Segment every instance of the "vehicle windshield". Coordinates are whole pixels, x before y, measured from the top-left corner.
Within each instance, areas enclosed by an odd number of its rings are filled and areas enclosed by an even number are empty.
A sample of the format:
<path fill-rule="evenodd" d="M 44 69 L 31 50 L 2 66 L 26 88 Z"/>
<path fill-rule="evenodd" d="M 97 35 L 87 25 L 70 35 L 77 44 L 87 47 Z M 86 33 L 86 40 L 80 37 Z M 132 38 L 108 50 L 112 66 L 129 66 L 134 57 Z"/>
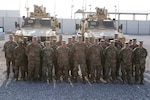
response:
<path fill-rule="evenodd" d="M 4 32 L 4 28 L 2 27 L 0 27 L 0 32 Z"/>
<path fill-rule="evenodd" d="M 33 27 L 37 25 L 40 25 L 42 27 L 51 27 L 51 20 L 49 19 L 25 19 L 24 22 L 23 27 L 28 27 L 32 26 Z"/>
<path fill-rule="evenodd" d="M 101 23 L 98 21 L 88 21 L 88 28 L 92 29 L 99 28 L 100 25 L 102 25 L 106 28 L 114 28 L 114 24 L 113 21 L 104 21 Z"/>

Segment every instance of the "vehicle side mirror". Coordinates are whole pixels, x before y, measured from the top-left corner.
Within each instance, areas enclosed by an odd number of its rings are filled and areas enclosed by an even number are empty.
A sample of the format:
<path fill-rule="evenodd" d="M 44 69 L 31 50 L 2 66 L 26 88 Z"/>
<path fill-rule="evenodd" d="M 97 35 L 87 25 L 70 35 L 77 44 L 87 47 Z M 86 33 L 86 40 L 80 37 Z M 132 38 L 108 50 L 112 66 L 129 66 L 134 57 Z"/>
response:
<path fill-rule="evenodd" d="M 79 30 L 80 27 L 79 24 L 76 24 L 76 30 Z"/>
<path fill-rule="evenodd" d="M 61 23 L 58 24 L 59 29 L 61 29 Z"/>
<path fill-rule="evenodd" d="M 17 28 L 17 22 L 15 22 L 15 28 Z"/>
<path fill-rule="evenodd" d="M 22 16 L 23 20 L 25 19 L 25 16 Z"/>
<path fill-rule="evenodd" d="M 118 32 L 122 32 L 123 25 L 121 24 L 118 28 Z"/>

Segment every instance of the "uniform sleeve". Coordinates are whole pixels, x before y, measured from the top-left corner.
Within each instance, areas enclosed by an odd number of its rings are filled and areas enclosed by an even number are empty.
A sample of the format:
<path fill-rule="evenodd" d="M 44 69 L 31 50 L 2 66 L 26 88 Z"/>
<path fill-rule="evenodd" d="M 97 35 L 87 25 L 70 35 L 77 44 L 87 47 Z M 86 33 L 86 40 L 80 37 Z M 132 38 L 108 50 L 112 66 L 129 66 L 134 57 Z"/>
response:
<path fill-rule="evenodd" d="M 4 45 L 3 49 L 5 53 L 5 59 L 6 57 L 6 52 L 7 46 L 6 48 L 7 43 L 7 41 Z"/>
<path fill-rule="evenodd" d="M 29 52 L 29 49 L 30 45 L 28 45 L 25 50 L 26 55 L 28 56 Z"/>
<path fill-rule="evenodd" d="M 14 51 L 14 58 L 16 59 L 17 54 L 16 50 L 17 52 L 17 48 L 15 48 Z"/>

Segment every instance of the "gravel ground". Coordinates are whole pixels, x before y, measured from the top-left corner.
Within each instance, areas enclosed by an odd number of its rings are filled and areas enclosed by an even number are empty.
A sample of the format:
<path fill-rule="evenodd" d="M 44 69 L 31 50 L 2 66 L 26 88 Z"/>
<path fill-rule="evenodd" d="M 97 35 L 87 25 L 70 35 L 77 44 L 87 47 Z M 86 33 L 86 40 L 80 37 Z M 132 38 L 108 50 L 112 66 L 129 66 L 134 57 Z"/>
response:
<path fill-rule="evenodd" d="M 6 70 L 4 54 L 2 51 L 2 48 L 4 41 L 0 41 L 0 89 L 0 100 L 150 100 L 150 66 L 149 62 L 150 56 L 147 57 L 146 69 L 145 76 L 145 85 L 138 85 L 118 84 L 114 84 L 110 83 L 106 84 L 102 83 L 96 84 L 98 83 L 90 84 L 82 84 L 81 82 L 75 83 L 73 83 L 73 86 L 68 83 L 63 82 L 59 83 L 58 84 L 57 82 L 55 87 L 53 83 L 46 84 L 48 83 L 39 83 L 41 82 L 33 83 L 29 84 L 29 83 L 22 81 L 15 82 L 12 77 L 8 80 L 6 80 Z M 149 43 L 150 36 L 136 36 L 132 35 L 130 36 L 125 36 L 128 38 L 136 38 L 139 40 L 143 40 L 145 48 L 147 48 L 149 54 L 150 52 L 150 41 Z M 65 39 L 69 36 L 65 35 L 64 37 Z"/>

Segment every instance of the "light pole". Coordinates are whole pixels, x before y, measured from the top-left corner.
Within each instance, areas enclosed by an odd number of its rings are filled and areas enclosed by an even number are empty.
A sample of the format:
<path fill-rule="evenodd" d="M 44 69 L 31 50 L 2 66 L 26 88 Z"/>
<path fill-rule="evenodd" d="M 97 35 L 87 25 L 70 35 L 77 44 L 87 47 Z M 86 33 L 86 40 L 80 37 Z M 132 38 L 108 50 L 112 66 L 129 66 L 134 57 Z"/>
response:
<path fill-rule="evenodd" d="M 117 6 L 115 4 L 114 8 L 115 6 L 115 19 L 116 21 L 116 17 L 117 7 L 116 9 Z"/>
<path fill-rule="evenodd" d="M 72 18 L 72 14 L 74 5 L 71 5 L 71 20 Z"/>
<path fill-rule="evenodd" d="M 90 9 L 90 16 L 91 14 L 91 4 L 89 5 Z"/>

